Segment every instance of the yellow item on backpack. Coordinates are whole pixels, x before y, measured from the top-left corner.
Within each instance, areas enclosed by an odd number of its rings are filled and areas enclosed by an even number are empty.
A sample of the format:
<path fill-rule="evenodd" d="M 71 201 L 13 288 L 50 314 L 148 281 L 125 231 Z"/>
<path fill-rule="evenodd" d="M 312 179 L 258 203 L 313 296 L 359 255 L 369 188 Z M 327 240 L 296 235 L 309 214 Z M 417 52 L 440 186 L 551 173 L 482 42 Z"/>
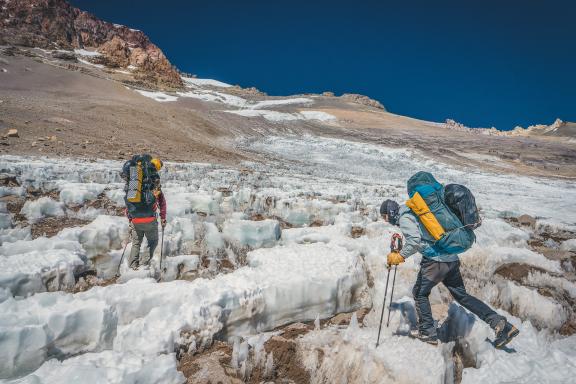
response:
<path fill-rule="evenodd" d="M 154 166 L 157 171 L 160 171 L 163 166 L 163 162 L 158 158 L 153 158 L 151 161 L 151 162 Z"/>
<path fill-rule="evenodd" d="M 424 200 L 418 192 L 416 192 L 411 199 L 406 202 L 406 205 L 417 215 L 424 226 L 430 234 L 435 240 L 439 240 L 444 235 L 445 231 L 434 215 L 430 210 L 428 206 Z"/>
<path fill-rule="evenodd" d="M 130 167 L 130 177 L 128 185 L 128 191 L 127 200 L 132 203 L 140 203 L 142 198 L 142 186 L 143 176 L 142 163 L 139 161 L 135 167 L 134 166 Z"/>

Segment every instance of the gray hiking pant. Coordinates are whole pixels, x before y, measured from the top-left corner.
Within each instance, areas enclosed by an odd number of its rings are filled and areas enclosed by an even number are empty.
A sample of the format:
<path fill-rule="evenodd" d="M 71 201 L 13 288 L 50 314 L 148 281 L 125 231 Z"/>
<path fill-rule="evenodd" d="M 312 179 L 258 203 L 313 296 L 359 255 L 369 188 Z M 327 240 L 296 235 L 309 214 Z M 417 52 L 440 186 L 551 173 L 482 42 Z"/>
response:
<path fill-rule="evenodd" d="M 420 332 L 427 335 L 432 336 L 436 335 L 429 298 L 432 288 L 436 285 L 441 282 L 446 286 L 453 297 L 459 304 L 473 313 L 493 328 L 500 320 L 505 318 L 499 315 L 483 302 L 467 293 L 464 284 L 460 271 L 460 261 L 446 262 L 435 261 L 424 257 L 422 259 L 421 266 L 413 292 L 418 318 L 418 327 Z"/>
<path fill-rule="evenodd" d="M 152 223 L 132 224 L 134 228 L 131 235 L 132 237 L 132 246 L 129 261 L 129 266 L 134 269 L 139 267 L 141 265 L 148 265 L 154 254 L 154 251 L 158 243 L 158 223 L 156 219 Z M 142 258 L 140 258 L 140 250 L 142 242 L 144 236 L 146 236 L 149 252 L 145 252 Z"/>

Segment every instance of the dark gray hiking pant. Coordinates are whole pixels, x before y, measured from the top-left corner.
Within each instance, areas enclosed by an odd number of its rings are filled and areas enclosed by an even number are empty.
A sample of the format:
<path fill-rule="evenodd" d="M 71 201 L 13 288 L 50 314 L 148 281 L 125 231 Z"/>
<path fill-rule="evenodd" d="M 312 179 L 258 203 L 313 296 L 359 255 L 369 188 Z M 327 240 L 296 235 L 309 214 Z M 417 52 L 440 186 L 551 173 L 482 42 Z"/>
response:
<path fill-rule="evenodd" d="M 130 268 L 137 268 L 141 265 L 148 265 L 154 253 L 154 251 L 158 243 L 158 223 L 155 219 L 152 223 L 132 224 L 134 229 L 131 234 L 132 238 L 132 245 L 129 262 Z M 140 260 L 140 250 L 142 241 L 145 235 L 148 243 L 148 252 L 146 252 Z"/>
<path fill-rule="evenodd" d="M 418 318 L 418 327 L 420 332 L 430 336 L 436 335 L 429 298 L 429 294 L 434 286 L 441 282 L 446 286 L 453 297 L 458 303 L 473 313 L 493 328 L 500 320 L 505 318 L 499 315 L 483 302 L 467 293 L 460 272 L 460 261 L 446 262 L 440 262 L 428 259 L 423 256 L 421 266 L 413 292 Z"/>

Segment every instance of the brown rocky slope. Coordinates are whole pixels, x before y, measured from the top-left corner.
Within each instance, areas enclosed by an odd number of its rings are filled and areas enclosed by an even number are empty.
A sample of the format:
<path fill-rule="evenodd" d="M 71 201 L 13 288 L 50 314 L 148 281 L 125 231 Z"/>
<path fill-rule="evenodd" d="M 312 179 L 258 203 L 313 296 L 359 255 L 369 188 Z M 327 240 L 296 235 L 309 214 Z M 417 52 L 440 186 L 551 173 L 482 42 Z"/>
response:
<path fill-rule="evenodd" d="M 64 0 L 0 0 L 0 44 L 8 44 L 49 49 L 92 48 L 103 54 L 102 58 L 108 66 L 123 67 L 134 66 L 136 75 L 154 86 L 161 88 L 182 88 L 182 81 L 176 68 L 172 66 L 161 50 L 151 42 L 143 32 L 103 21 L 90 14 L 72 6 Z"/>

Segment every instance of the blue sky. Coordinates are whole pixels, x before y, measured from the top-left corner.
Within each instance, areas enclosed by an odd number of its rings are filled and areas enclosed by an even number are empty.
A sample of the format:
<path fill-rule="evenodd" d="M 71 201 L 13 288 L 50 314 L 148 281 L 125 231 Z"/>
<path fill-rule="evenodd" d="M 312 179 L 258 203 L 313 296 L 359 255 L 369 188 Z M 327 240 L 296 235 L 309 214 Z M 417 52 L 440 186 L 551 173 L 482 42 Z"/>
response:
<path fill-rule="evenodd" d="M 327 91 L 365 94 L 382 102 L 390 112 L 435 121 L 452 118 L 469 126 L 505 129 L 539 123 L 551 123 L 556 117 L 576 122 L 576 2 L 554 0 L 414 1 L 299 1 L 240 1 L 236 0 L 174 1 L 72 0 L 72 4 L 105 20 L 143 30 L 165 53 L 172 62 L 183 71 L 243 86 L 254 86 L 272 95 Z"/>

